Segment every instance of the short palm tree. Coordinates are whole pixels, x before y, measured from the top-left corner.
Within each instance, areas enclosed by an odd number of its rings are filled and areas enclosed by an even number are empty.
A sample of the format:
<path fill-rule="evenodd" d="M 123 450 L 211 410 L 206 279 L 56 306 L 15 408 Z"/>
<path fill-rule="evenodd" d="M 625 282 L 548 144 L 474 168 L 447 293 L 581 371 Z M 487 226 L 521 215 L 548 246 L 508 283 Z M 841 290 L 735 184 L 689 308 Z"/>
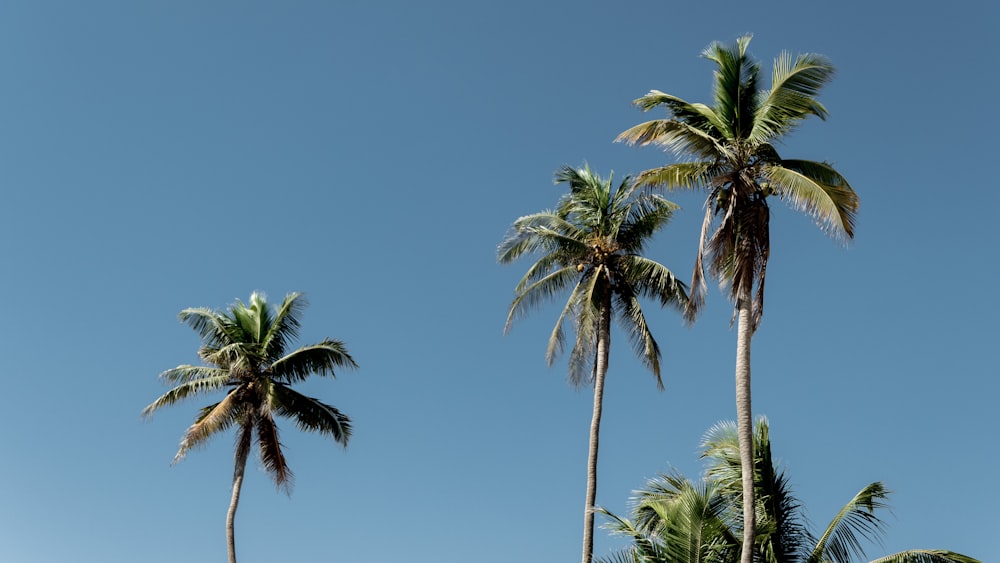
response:
<path fill-rule="evenodd" d="M 709 274 L 728 286 L 737 322 L 736 391 L 737 413 L 744 475 L 743 492 L 748 498 L 744 545 L 753 545 L 753 486 L 749 470 L 751 463 L 751 416 L 750 342 L 762 316 L 765 278 L 769 254 L 769 198 L 775 197 L 812 216 L 828 234 L 845 239 L 853 238 L 858 198 L 846 179 L 828 163 L 781 158 L 775 145 L 809 115 L 825 119 L 828 110 L 815 99 L 823 86 L 831 80 L 835 69 L 824 56 L 781 54 L 774 62 L 770 89 L 762 88 L 759 64 L 746 53 L 751 36 L 743 36 L 734 45 L 712 44 L 702 54 L 716 64 L 713 106 L 692 102 L 655 90 L 634 101 L 644 111 L 664 105 L 672 117 L 644 122 L 621 133 L 617 140 L 631 144 L 659 146 L 687 160 L 642 172 L 637 178 L 638 185 L 668 189 L 702 189 L 708 194 L 687 315 L 692 320 L 705 299 L 704 262 L 707 257 Z M 741 563 L 751 563 L 749 550 L 743 552 Z"/>
<path fill-rule="evenodd" d="M 335 376 L 334 368 L 356 368 L 356 364 L 341 341 L 329 339 L 288 352 L 287 348 L 298 335 L 301 315 L 307 303 L 301 293 L 290 293 L 278 307 L 269 307 L 264 293 L 254 292 L 247 305 L 238 301 L 225 312 L 202 308 L 185 309 L 179 315 L 180 320 L 199 333 L 203 341 L 198 355 L 208 366 L 182 365 L 161 373 L 160 377 L 174 387 L 141 411 L 146 418 L 159 408 L 176 403 L 190 396 L 227 389 L 224 399 L 202 409 L 183 437 L 174 462 L 180 461 L 189 450 L 204 443 L 212 436 L 235 426 L 237 432 L 232 496 L 227 516 L 228 561 L 235 563 L 234 521 L 249 452 L 256 440 L 262 464 L 278 486 L 290 492 L 292 475 L 282 450 L 274 415 L 292 419 L 300 429 L 319 432 L 346 446 L 351 435 L 351 420 L 334 407 L 294 391 L 290 385 L 304 380 L 313 374 Z"/>
<path fill-rule="evenodd" d="M 741 462 L 736 425 L 724 422 L 712 428 L 703 441 L 703 457 L 710 461 L 703 481 L 693 483 L 677 473 L 655 477 L 635 496 L 631 521 L 609 513 L 611 530 L 632 537 L 633 544 L 606 561 L 636 563 L 735 563 L 740 557 L 742 506 Z M 851 563 L 865 558 L 864 541 L 877 542 L 884 532 L 885 523 L 875 512 L 887 508 L 888 491 L 880 481 L 864 487 L 836 514 L 818 538 L 808 530 L 801 506 L 791 488 L 788 477 L 773 463 L 767 421 L 762 418 L 757 422 L 754 434 L 756 505 L 758 531 L 752 551 L 755 561 L 762 563 Z M 975 559 L 952 551 L 916 549 L 904 551 L 876 559 L 871 563 L 980 563 Z"/>
<path fill-rule="evenodd" d="M 663 306 L 682 308 L 688 303 L 685 288 L 666 267 L 641 255 L 644 245 L 669 219 L 676 206 L 657 194 L 638 193 L 628 177 L 612 190 L 612 179 L 604 180 L 587 167 L 580 169 L 565 166 L 556 173 L 556 182 L 569 184 L 570 192 L 562 198 L 557 209 L 518 218 L 497 250 L 500 263 L 511 263 L 525 254 L 535 253 L 540 256 L 517 285 L 507 320 L 505 332 L 515 319 L 564 290 L 569 290 L 570 295 L 550 337 L 546 357 L 550 366 L 564 347 L 564 320 L 572 323 L 576 339 L 569 357 L 569 378 L 572 385 L 594 384 L 594 402 L 589 446 L 582 563 L 590 563 L 593 550 L 593 510 L 596 494 L 598 444 L 604 386 L 608 365 L 612 316 L 616 317 L 628 335 L 636 353 L 651 371 L 661 389 L 660 350 L 647 324 L 639 302 L 639 296 L 655 299 Z"/>

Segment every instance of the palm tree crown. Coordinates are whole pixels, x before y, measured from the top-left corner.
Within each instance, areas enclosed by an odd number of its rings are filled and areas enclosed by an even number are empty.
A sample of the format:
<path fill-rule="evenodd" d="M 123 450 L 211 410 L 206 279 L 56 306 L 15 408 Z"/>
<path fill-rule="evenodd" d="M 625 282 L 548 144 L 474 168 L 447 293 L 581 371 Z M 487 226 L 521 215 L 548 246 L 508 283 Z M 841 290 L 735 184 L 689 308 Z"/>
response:
<path fill-rule="evenodd" d="M 313 374 L 335 376 L 335 368 L 356 368 L 356 364 L 341 341 L 328 339 L 287 352 L 289 345 L 297 337 L 306 300 L 301 293 L 290 293 L 279 306 L 271 308 L 264 293 L 254 292 L 247 305 L 238 301 L 225 312 L 202 308 L 184 309 L 178 317 L 200 334 L 203 342 L 198 354 L 207 366 L 182 365 L 164 372 L 159 377 L 175 386 L 141 411 L 146 418 L 159 408 L 176 403 L 190 396 L 229 388 L 223 399 L 202 409 L 184 435 L 173 462 L 181 461 L 189 450 L 204 443 L 212 436 L 234 426 L 237 430 L 232 496 L 227 517 L 228 561 L 236 563 L 234 525 L 248 455 L 256 440 L 263 466 L 279 487 L 290 493 L 293 476 L 282 451 L 275 415 L 292 419 L 300 429 L 326 434 L 345 448 L 351 435 L 351 419 L 334 407 L 294 391 L 290 385 L 304 380 Z"/>
<path fill-rule="evenodd" d="M 180 312 L 179 318 L 199 333 L 203 341 L 198 355 L 208 366 L 182 365 L 161 373 L 160 378 L 176 386 L 143 409 L 143 416 L 151 416 L 155 410 L 194 395 L 229 388 L 222 400 L 203 408 L 182 439 L 174 462 L 180 461 L 190 449 L 203 443 L 213 435 L 234 426 L 238 429 L 237 448 L 249 450 L 255 437 L 264 467 L 279 486 L 289 489 L 292 475 L 283 455 L 274 414 L 294 420 L 300 429 L 319 432 L 346 446 L 351 435 L 350 419 L 334 407 L 296 392 L 289 385 L 305 380 L 311 374 L 335 376 L 334 368 L 356 368 L 356 364 L 341 341 L 329 339 L 286 353 L 287 347 L 298 335 L 301 315 L 307 303 L 302 293 L 292 293 L 276 308 L 269 307 L 264 293 L 254 292 L 247 305 L 237 300 L 225 313 L 205 308 L 190 308 Z"/>
<path fill-rule="evenodd" d="M 629 336 L 636 353 L 655 376 L 658 386 L 662 388 L 659 347 L 649 329 L 638 300 L 640 296 L 654 299 L 664 306 L 683 307 L 687 302 L 686 288 L 666 267 L 641 255 L 645 245 L 657 230 L 667 223 L 677 206 L 658 195 L 638 192 L 628 176 L 613 190 L 612 179 L 605 180 L 586 167 L 579 169 L 565 166 L 556 173 L 555 182 L 569 184 L 570 192 L 562 198 L 557 209 L 525 216 L 516 220 L 497 253 L 500 263 L 511 263 L 525 254 L 537 252 L 540 256 L 516 286 L 505 329 L 509 330 L 514 320 L 564 290 L 571 289 L 570 295 L 550 337 L 546 357 L 550 366 L 564 349 L 564 322 L 569 319 L 577 335 L 569 360 L 569 379 L 575 385 L 592 383 L 600 305 L 607 301 Z"/>
<path fill-rule="evenodd" d="M 858 198 L 846 179 L 828 163 L 782 158 L 774 145 L 810 115 L 825 119 L 828 111 L 815 97 L 834 75 L 833 65 L 821 55 L 782 53 L 774 62 L 770 90 L 761 86 L 760 65 L 746 53 L 751 37 L 743 36 L 730 46 L 714 42 L 702 54 L 716 64 L 713 106 L 690 102 L 654 89 L 634 103 L 644 111 L 664 105 L 672 117 L 642 123 L 622 132 L 616 140 L 634 144 L 659 146 L 683 158 L 694 159 L 645 171 L 636 178 L 639 185 L 676 189 L 703 189 L 707 191 L 706 208 L 687 317 L 692 320 L 704 300 L 704 257 L 709 257 L 709 274 L 730 286 L 732 299 L 753 293 L 753 331 L 758 326 L 762 313 L 764 284 L 769 251 L 769 197 L 774 196 L 813 216 L 827 233 L 843 239 L 853 238 Z"/>
<path fill-rule="evenodd" d="M 582 563 L 591 563 L 593 548 L 593 515 L 596 493 L 598 448 L 604 385 L 609 359 L 611 318 L 617 317 L 627 332 L 637 354 L 655 376 L 658 387 L 662 388 L 659 348 L 649 329 L 638 301 L 639 296 L 651 297 L 664 305 L 683 307 L 687 299 L 684 287 L 665 267 L 640 255 L 645 243 L 669 218 L 676 206 L 657 195 L 638 193 L 628 177 L 613 191 L 611 178 L 605 181 L 588 168 L 576 169 L 566 166 L 556 173 L 556 183 L 569 183 L 570 192 L 562 198 L 557 209 L 522 217 L 515 222 L 507 237 L 499 246 L 498 258 L 501 263 L 510 263 L 526 253 L 537 253 L 541 255 L 517 285 L 506 324 L 508 330 L 514 319 L 563 290 L 573 288 L 549 340 L 547 359 L 550 366 L 564 346 L 563 322 L 570 317 L 577 337 L 569 359 L 569 377 L 573 385 L 594 384 L 594 404 L 590 433 Z"/>
<path fill-rule="evenodd" d="M 612 531 L 631 537 L 633 544 L 606 560 L 635 563 L 734 563 L 739 560 L 742 519 L 741 494 L 741 464 L 736 425 L 729 422 L 716 425 L 707 433 L 702 443 L 702 457 L 709 461 L 703 480 L 692 482 L 676 472 L 652 479 L 634 497 L 631 521 L 606 512 Z M 889 490 L 880 482 L 870 483 L 842 507 L 818 537 L 810 531 L 800 503 L 793 493 L 788 476 L 775 465 L 772 455 L 767 420 L 759 418 L 754 431 L 755 496 L 758 532 L 755 539 L 754 560 L 763 563 L 849 563 L 865 560 L 864 542 L 878 542 L 885 530 L 885 523 L 876 512 L 888 509 Z M 913 549 L 878 558 L 872 563 L 980 563 L 974 558 L 947 550 Z"/>
<path fill-rule="evenodd" d="M 708 192 L 686 317 L 692 322 L 704 301 L 706 257 L 709 274 L 728 287 L 735 307 L 732 319 L 737 320 L 736 405 L 744 475 L 745 521 L 742 563 L 753 563 L 749 549 L 754 543 L 753 485 L 750 479 L 752 418 L 750 359 L 751 339 L 762 318 L 765 280 L 770 249 L 768 197 L 775 196 L 814 217 L 829 234 L 846 239 L 853 238 L 858 198 L 844 177 L 826 162 L 783 159 L 774 145 L 808 116 L 826 117 L 828 111 L 815 98 L 834 73 L 833 66 L 823 56 L 806 54 L 793 58 L 785 52 L 774 61 L 771 89 L 760 86 L 760 65 L 746 53 L 751 36 L 743 36 L 730 46 L 714 42 L 702 54 L 716 64 L 713 106 L 692 102 L 655 90 L 634 101 L 643 111 L 664 105 L 672 117 L 643 123 L 622 132 L 617 140 L 640 145 L 654 144 L 688 160 L 648 170 L 638 175 L 637 184 L 671 189 L 701 189 Z"/>

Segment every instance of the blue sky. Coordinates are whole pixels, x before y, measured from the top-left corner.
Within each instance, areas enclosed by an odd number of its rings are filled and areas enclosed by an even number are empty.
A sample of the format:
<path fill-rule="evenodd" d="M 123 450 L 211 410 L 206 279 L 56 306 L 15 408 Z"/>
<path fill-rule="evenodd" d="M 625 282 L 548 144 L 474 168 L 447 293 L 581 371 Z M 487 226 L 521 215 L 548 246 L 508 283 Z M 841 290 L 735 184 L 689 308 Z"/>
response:
<path fill-rule="evenodd" d="M 196 362 L 197 335 L 175 319 L 188 306 L 222 307 L 259 289 L 278 301 L 291 290 L 308 293 L 302 343 L 342 338 L 362 367 L 303 387 L 351 415 L 357 430 L 347 451 L 285 423 L 282 437 L 297 480 L 292 496 L 280 494 L 256 464 L 249 470 L 236 526 L 240 561 L 567 561 L 579 557 L 591 394 L 567 385 L 564 363 L 547 369 L 543 350 L 559 304 L 543 308 L 502 336 L 507 307 L 526 264 L 497 266 L 495 247 L 514 218 L 552 206 L 561 193 L 550 181 L 559 165 L 588 163 L 602 174 L 636 172 L 668 161 L 666 154 L 611 143 L 617 133 L 647 118 L 629 103 L 652 88 L 707 102 L 713 67 L 698 55 L 710 42 L 753 32 L 752 52 L 767 66 L 781 50 L 827 54 L 840 72 L 821 97 L 832 116 L 808 122 L 780 148 L 785 156 L 832 161 L 862 197 L 856 241 L 846 248 L 828 239 L 807 218 L 775 205 L 765 315 L 753 347 L 754 410 L 770 418 L 774 446 L 817 528 L 864 485 L 882 479 L 895 493 L 884 550 L 874 545 L 870 557 L 908 548 L 947 548 L 998 561 L 997 420 L 996 322 L 990 295 L 1000 273 L 995 214 L 1000 197 L 986 165 L 995 159 L 998 9 L 992 2 L 960 0 L 941 5 L 795 2 L 723 3 L 696 9 L 667 2 L 11 2 L 0 6 L 0 239 L 5 405 L 0 414 L 4 451 L 0 473 L 0 561 L 220 561 L 225 557 L 224 522 L 232 472 L 232 439 L 226 435 L 170 467 L 180 437 L 207 396 L 141 421 L 140 409 L 165 390 L 155 375 L 178 364 Z M 671 466 L 696 476 L 698 439 L 715 421 L 732 418 L 735 333 L 729 329 L 730 303 L 713 287 L 706 312 L 693 328 L 648 304 L 648 316 L 664 351 L 664 393 L 615 335 L 602 430 L 598 504 L 625 513 L 630 492 Z M 701 212 L 698 194 L 675 194 L 683 209 L 648 251 L 686 280 L 690 274 Z M 597 555 L 621 543 L 598 530 Z"/>

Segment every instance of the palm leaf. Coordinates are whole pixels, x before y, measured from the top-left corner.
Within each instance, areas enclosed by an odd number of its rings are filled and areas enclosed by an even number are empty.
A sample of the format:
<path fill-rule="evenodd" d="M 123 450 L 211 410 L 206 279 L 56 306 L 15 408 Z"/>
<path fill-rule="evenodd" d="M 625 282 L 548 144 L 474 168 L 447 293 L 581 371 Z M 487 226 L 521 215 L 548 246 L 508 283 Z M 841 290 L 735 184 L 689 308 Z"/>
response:
<path fill-rule="evenodd" d="M 228 376 L 228 370 L 214 367 L 186 365 L 182 365 L 175 368 L 162 372 L 159 377 L 164 380 L 173 383 L 185 383 L 197 380 L 214 378 L 224 376 Z"/>
<path fill-rule="evenodd" d="M 542 303 L 550 300 L 558 293 L 573 284 L 579 274 L 575 267 L 564 267 L 551 273 L 526 287 L 516 295 L 510 306 L 505 331 L 509 331 L 515 319 L 519 318 Z"/>
<path fill-rule="evenodd" d="M 836 238 L 853 238 L 856 213 L 859 206 L 858 197 L 846 180 L 830 164 L 801 160 L 784 160 L 778 165 L 765 167 L 765 175 L 775 186 L 776 191 L 796 209 L 807 213 L 816 219 L 823 230 Z"/>
<path fill-rule="evenodd" d="M 660 349 L 649 328 L 636 295 L 626 287 L 620 286 L 615 295 L 619 313 L 618 318 L 621 325 L 625 331 L 635 354 L 654 375 L 659 391 L 664 389 L 660 371 Z"/>
<path fill-rule="evenodd" d="M 271 475 L 277 486 L 290 494 L 293 478 L 293 474 L 288 466 L 282 451 L 282 446 L 280 442 L 278 429 L 268 409 L 262 409 L 254 415 L 255 426 L 260 452 L 261 462 L 266 471 Z"/>
<path fill-rule="evenodd" d="M 681 189 L 690 190 L 703 188 L 712 184 L 712 173 L 715 167 L 711 161 L 700 161 L 696 162 L 686 162 L 672 164 L 644 171 L 636 177 L 636 183 L 639 187 L 648 188 L 660 188 L 666 190 L 674 190 Z"/>
<path fill-rule="evenodd" d="M 333 406 L 323 403 L 317 399 L 303 395 L 281 383 L 273 385 L 271 392 L 271 404 L 277 414 L 294 420 L 301 430 L 313 431 L 330 436 L 336 442 L 346 447 L 351 436 L 352 430 L 350 418 Z"/>
<path fill-rule="evenodd" d="M 190 396 L 220 389 L 230 383 L 230 377 L 228 372 L 224 370 L 213 370 L 215 375 L 206 375 L 188 380 L 165 393 L 144 408 L 141 415 L 148 418 L 157 410 L 165 406 L 172 405 Z M 172 372 L 181 368 L 175 368 Z M 208 370 L 213 368 L 205 368 Z"/>
<path fill-rule="evenodd" d="M 281 305 L 276 309 L 262 341 L 265 347 L 265 355 L 269 358 L 277 358 L 283 356 L 289 344 L 298 337 L 300 328 L 300 319 L 308 303 L 303 293 L 294 292 L 287 294 Z"/>
<path fill-rule="evenodd" d="M 798 55 L 794 60 L 789 52 L 783 52 L 775 59 L 772 74 L 772 87 L 762 102 L 749 138 L 757 144 L 769 142 L 789 132 L 802 120 L 811 114 L 825 120 L 828 112 L 816 99 L 821 89 L 834 77 L 834 67 L 826 58 L 819 55 L 809 54 Z"/>
<path fill-rule="evenodd" d="M 653 260 L 637 255 L 628 255 L 621 258 L 620 275 L 633 289 L 640 296 L 656 300 L 664 307 L 669 306 L 682 311 L 687 305 L 688 301 L 687 289 L 684 283 L 678 280 L 671 271 L 661 264 Z"/>
<path fill-rule="evenodd" d="M 624 208 L 628 210 L 627 215 L 618 230 L 616 238 L 619 248 L 624 252 L 632 254 L 641 253 L 646 242 L 651 239 L 656 232 L 668 223 L 674 212 L 680 207 L 656 194 L 644 194 L 635 198 L 631 204 Z"/>
<path fill-rule="evenodd" d="M 713 83 L 714 111 L 725 125 L 724 137 L 730 141 L 744 140 L 752 130 L 753 118 L 756 108 L 758 64 L 745 53 L 751 39 L 749 34 L 737 39 L 734 45 L 726 45 L 715 41 L 703 53 L 704 57 L 716 63 L 715 79 Z"/>
<path fill-rule="evenodd" d="M 188 428 L 172 463 L 176 463 L 183 459 L 189 450 L 202 444 L 213 435 L 226 430 L 239 419 L 245 416 L 246 405 L 238 397 L 238 393 L 236 389 L 230 391 L 222 401 L 203 408 L 193 424 Z"/>
<path fill-rule="evenodd" d="M 343 342 L 331 339 L 325 339 L 319 343 L 302 347 L 275 361 L 271 367 L 274 376 L 280 378 L 289 383 L 303 381 L 313 374 L 318 375 L 335 377 L 335 368 L 357 368 L 357 364 L 347 350 Z"/>
<path fill-rule="evenodd" d="M 679 155 L 692 155 L 705 160 L 726 159 L 730 154 L 729 149 L 716 138 L 709 133 L 699 128 L 677 120 L 652 120 L 634 126 L 622 132 L 616 137 L 615 142 L 623 142 L 629 145 L 646 146 L 652 144 Z"/>
<path fill-rule="evenodd" d="M 983 563 L 974 558 L 950 551 L 944 550 L 908 550 L 902 552 L 883 557 L 872 561 L 871 563 Z"/>
<path fill-rule="evenodd" d="M 886 500 L 889 492 L 882 483 L 876 482 L 867 486 L 856 494 L 853 499 L 842 508 L 830 523 L 817 542 L 808 561 L 810 563 L 824 563 L 828 561 L 835 563 L 849 563 L 853 557 L 864 557 L 864 551 L 861 540 L 877 541 L 883 533 L 884 522 L 874 514 L 874 510 L 887 508 Z"/>
<path fill-rule="evenodd" d="M 213 310 L 204 307 L 183 309 L 178 316 L 179 320 L 189 326 L 196 331 L 207 345 L 216 346 L 224 345 L 233 341 L 230 333 L 227 329 L 230 324 L 224 316 Z"/>

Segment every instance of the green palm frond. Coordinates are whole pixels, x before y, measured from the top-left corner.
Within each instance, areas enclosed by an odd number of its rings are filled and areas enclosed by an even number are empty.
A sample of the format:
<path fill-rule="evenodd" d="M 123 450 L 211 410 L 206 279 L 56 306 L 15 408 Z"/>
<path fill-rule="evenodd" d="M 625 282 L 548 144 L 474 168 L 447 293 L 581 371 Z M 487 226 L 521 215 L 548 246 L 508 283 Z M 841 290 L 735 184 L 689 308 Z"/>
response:
<path fill-rule="evenodd" d="M 595 512 L 605 515 L 609 521 L 602 526 L 613 535 L 627 536 L 634 542 L 628 547 L 611 555 L 609 559 L 596 559 L 600 562 L 653 563 L 669 561 L 661 546 L 657 543 L 656 538 L 639 530 L 628 519 L 620 517 L 602 507 L 596 507 Z"/>
<path fill-rule="evenodd" d="M 776 192 L 798 210 L 803 211 L 815 218 L 822 229 L 835 238 L 853 239 L 856 213 L 859 207 L 858 197 L 845 178 L 827 163 L 798 160 L 784 160 L 778 165 L 765 167 L 765 175 L 773 184 Z"/>
<path fill-rule="evenodd" d="M 559 255 L 581 254 L 586 252 L 586 242 L 579 230 L 562 215 L 551 210 L 517 218 L 508 234 L 498 247 L 498 261 L 503 264 L 513 262 L 525 254 L 536 252 L 547 252 Z"/>
<path fill-rule="evenodd" d="M 951 551 L 943 550 L 909 550 L 897 553 L 874 560 L 870 563 L 983 563 L 977 559 Z"/>
<path fill-rule="evenodd" d="M 887 500 L 889 492 L 881 482 L 875 482 L 862 489 L 835 516 L 817 542 L 807 563 L 850 563 L 854 557 L 862 558 L 865 556 L 862 541 L 878 541 L 883 532 L 884 522 L 875 514 L 875 510 L 888 508 Z"/>
<path fill-rule="evenodd" d="M 752 130 L 758 94 L 758 82 L 759 65 L 746 53 L 751 37 L 747 35 L 737 39 L 734 45 L 726 45 L 716 41 L 703 51 L 703 57 L 716 63 L 715 80 L 713 84 L 714 102 L 713 109 L 725 127 L 722 131 L 723 137 L 733 140 L 744 140 Z"/>
<path fill-rule="evenodd" d="M 573 285 L 578 277 L 577 268 L 567 266 L 551 273 L 519 291 L 511 305 L 504 331 L 509 331 L 515 319 L 520 318 L 541 304 L 550 300 L 558 293 Z"/>
<path fill-rule="evenodd" d="M 644 96 L 633 101 L 633 105 L 646 112 L 661 105 L 665 106 L 670 114 L 678 121 L 701 131 L 705 131 L 714 137 L 724 137 L 728 127 L 711 107 L 700 103 L 690 103 L 678 97 L 656 90 L 652 90 Z"/>
<path fill-rule="evenodd" d="M 687 288 L 669 269 L 657 262 L 639 255 L 629 255 L 621 257 L 619 274 L 625 281 L 640 296 L 656 300 L 663 307 L 671 307 L 678 310 L 683 310 L 688 304 Z"/>
<path fill-rule="evenodd" d="M 141 415 L 148 418 L 157 410 L 165 406 L 172 405 L 185 399 L 190 396 L 207 392 L 219 390 L 227 385 L 230 381 L 230 376 L 227 370 L 212 370 L 203 376 L 196 377 L 186 380 L 158 398 L 143 409 Z M 172 372 L 181 368 L 176 368 L 165 373 Z"/>
<path fill-rule="evenodd" d="M 825 120 L 828 113 L 825 107 L 815 99 L 821 90 L 834 76 L 834 67 L 826 58 L 819 55 L 809 54 L 799 55 L 793 59 L 791 53 L 783 52 L 775 59 L 772 74 L 772 88 L 766 94 L 757 113 L 750 140 L 758 144 L 768 142 L 789 132 L 802 120 L 811 114 Z"/>
<path fill-rule="evenodd" d="M 636 295 L 622 286 L 615 295 L 620 324 L 627 335 L 634 353 L 642 362 L 645 367 L 651 371 L 656 380 L 658 389 L 663 391 L 664 387 L 660 371 L 660 349 L 649 328 Z"/>
<path fill-rule="evenodd" d="M 271 366 L 274 377 L 281 378 L 284 382 L 292 383 L 306 380 L 311 374 L 335 377 L 335 368 L 357 368 L 357 364 L 348 352 L 344 343 L 338 340 L 325 339 L 319 343 L 302 347 L 275 361 Z"/>
<path fill-rule="evenodd" d="M 619 227 L 616 239 L 618 247 L 625 253 L 636 254 L 641 253 L 645 244 L 663 227 L 667 224 L 679 206 L 656 194 L 643 194 L 636 197 L 631 204 L 621 206 L 627 211 L 627 215 Z"/>
<path fill-rule="evenodd" d="M 299 428 L 303 430 L 313 431 L 330 436 L 336 442 L 346 447 L 352 432 L 351 419 L 333 406 L 323 403 L 317 399 L 303 395 L 283 384 L 274 384 L 272 390 L 271 401 L 275 412 L 280 415 L 294 420 Z"/>
<path fill-rule="evenodd" d="M 287 294 L 282 303 L 274 312 L 273 318 L 267 327 L 266 333 L 263 337 L 262 342 L 265 346 L 265 355 L 269 358 L 277 358 L 283 356 L 291 342 L 298 338 L 301 323 L 300 319 L 308 303 L 303 293 L 296 292 Z"/>
<path fill-rule="evenodd" d="M 206 308 L 200 307 L 184 309 L 178 315 L 179 320 L 188 325 L 198 333 L 206 345 L 216 347 L 221 346 L 233 341 L 230 329 L 232 324 L 216 311 Z"/>
<path fill-rule="evenodd" d="M 729 149 L 711 134 L 690 124 L 675 120 L 661 120 L 648 121 L 632 127 L 622 132 L 616 137 L 615 142 L 623 142 L 629 145 L 647 146 L 652 144 L 679 155 L 692 155 L 703 160 L 711 160 L 725 158 L 730 155 Z"/>
<path fill-rule="evenodd" d="M 635 523 L 616 517 L 612 527 L 616 532 L 631 535 L 635 542 L 632 547 L 646 556 L 641 561 L 652 563 L 731 563 L 739 559 L 739 539 L 726 520 L 726 501 L 711 482 L 692 483 L 679 474 L 661 475 L 649 481 L 644 489 L 637 492 L 632 511 Z"/>
<path fill-rule="evenodd" d="M 710 161 L 702 162 L 686 162 L 672 164 L 644 171 L 636 177 L 636 185 L 645 188 L 658 188 L 669 191 L 680 189 L 690 190 L 703 188 L 712 184 L 712 173 L 715 167 L 714 163 Z"/>
<path fill-rule="evenodd" d="M 220 368 L 205 366 L 182 365 L 175 368 L 162 372 L 159 376 L 162 380 L 172 383 L 185 383 L 197 380 L 208 379 L 212 379 L 223 376 L 228 376 L 228 371 L 224 369 Z"/>

